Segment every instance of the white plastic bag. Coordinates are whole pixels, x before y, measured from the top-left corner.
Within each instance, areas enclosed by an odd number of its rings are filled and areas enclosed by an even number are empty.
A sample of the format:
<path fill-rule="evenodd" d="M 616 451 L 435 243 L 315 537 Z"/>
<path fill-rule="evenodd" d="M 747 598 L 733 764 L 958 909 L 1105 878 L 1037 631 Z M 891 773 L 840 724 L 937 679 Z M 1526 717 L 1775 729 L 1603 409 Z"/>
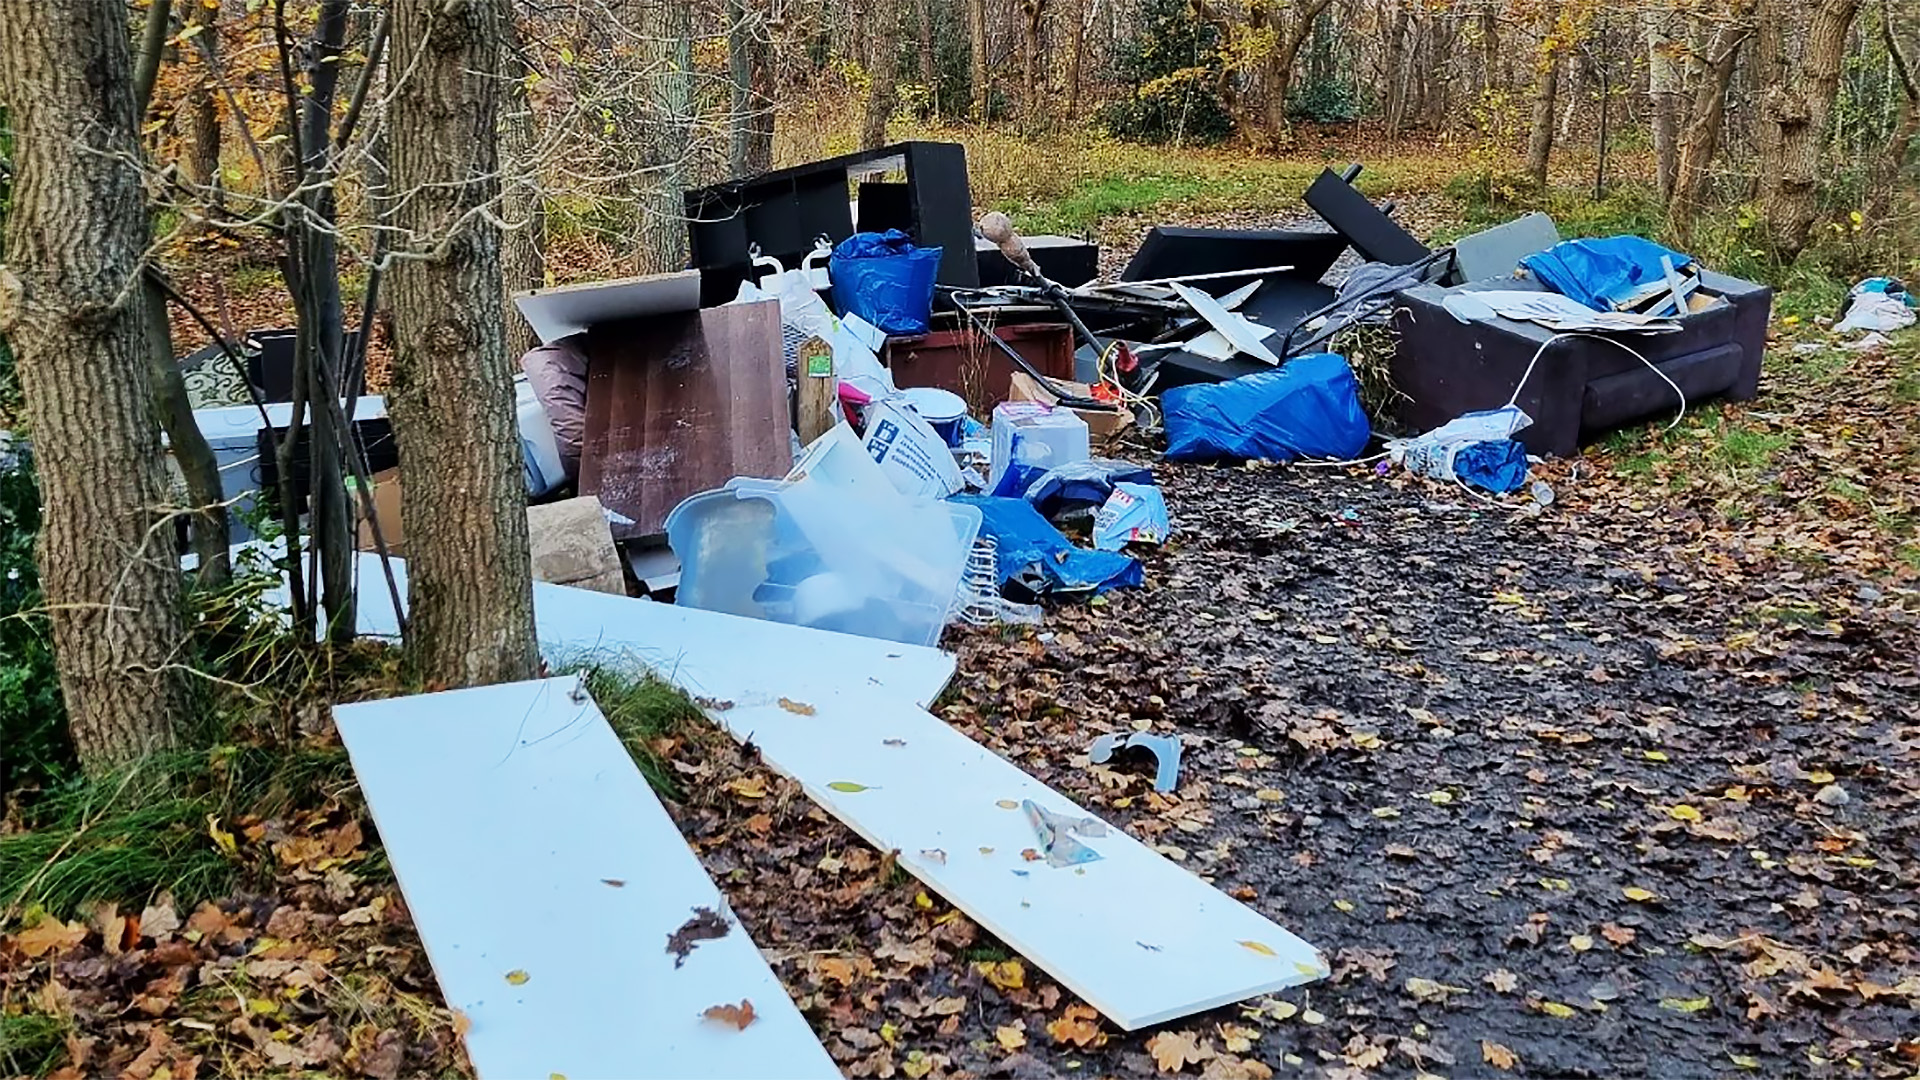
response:
<path fill-rule="evenodd" d="M 1468 446 L 1483 442 L 1506 440 L 1532 423 L 1531 418 L 1515 405 L 1508 405 L 1498 409 L 1465 414 L 1427 433 L 1406 439 L 1390 440 L 1386 445 L 1391 460 L 1406 467 L 1414 474 L 1436 480 L 1451 481 L 1455 479 L 1453 464 L 1458 453 Z"/>

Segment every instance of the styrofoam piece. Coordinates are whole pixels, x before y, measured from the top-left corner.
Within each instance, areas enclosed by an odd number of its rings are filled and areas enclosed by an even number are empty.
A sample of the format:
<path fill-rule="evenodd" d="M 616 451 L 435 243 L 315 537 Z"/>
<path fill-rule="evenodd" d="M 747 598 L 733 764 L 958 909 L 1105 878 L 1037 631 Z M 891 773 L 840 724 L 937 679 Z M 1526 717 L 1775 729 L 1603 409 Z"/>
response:
<path fill-rule="evenodd" d="M 464 1036 L 476 1074 L 484 1080 L 557 1076 L 573 1078 L 743 1078 L 838 1077 L 840 1073 L 716 888 L 591 698 L 569 677 L 337 706 L 333 716 L 447 1003 L 471 1023 Z M 722 937 L 699 941 L 680 963 L 665 945 L 700 907 L 719 913 L 732 924 Z M 756 1018 L 744 1029 L 702 1017 L 707 1008 L 750 1001 Z"/>
<path fill-rule="evenodd" d="M 1093 815 L 921 709 L 875 693 L 856 676 L 819 690 L 764 690 L 752 656 L 741 651 L 728 671 L 708 670 L 702 692 L 731 704 L 707 708 L 708 715 L 738 740 L 751 740 L 767 763 L 801 783 L 810 797 L 880 851 L 898 851 L 899 864 L 1123 1028 L 1137 1029 L 1325 977 L 1328 965 L 1312 946 L 1114 827 L 1096 836 L 1080 830 L 1074 838 L 1100 857 L 1075 866 L 1049 867 L 1022 801 L 1069 819 Z"/>
<path fill-rule="evenodd" d="M 595 324 L 654 315 L 698 310 L 701 278 L 697 269 L 677 272 L 563 286 L 514 294 L 513 302 L 544 344 L 584 331 Z"/>
<path fill-rule="evenodd" d="M 1280 359 L 1263 344 L 1263 338 L 1274 333 L 1272 328 L 1262 327 L 1223 307 L 1219 301 L 1211 295 L 1182 283 L 1175 282 L 1171 285 L 1181 299 L 1240 351 L 1271 364 L 1277 364 Z"/>
<path fill-rule="evenodd" d="M 637 661 L 696 696 L 723 697 L 730 692 L 814 693 L 852 679 L 897 702 L 927 705 L 937 698 L 955 672 L 954 657 L 937 649 L 712 612 L 536 581 L 533 586 L 536 633 L 543 655 L 551 665 Z M 358 578 L 357 631 L 366 636 L 398 637 L 399 628 L 377 553 L 356 553 Z M 406 561 L 396 558 L 391 561 L 403 598 L 407 590 Z M 279 603 L 286 605 L 284 584 L 278 594 Z"/>

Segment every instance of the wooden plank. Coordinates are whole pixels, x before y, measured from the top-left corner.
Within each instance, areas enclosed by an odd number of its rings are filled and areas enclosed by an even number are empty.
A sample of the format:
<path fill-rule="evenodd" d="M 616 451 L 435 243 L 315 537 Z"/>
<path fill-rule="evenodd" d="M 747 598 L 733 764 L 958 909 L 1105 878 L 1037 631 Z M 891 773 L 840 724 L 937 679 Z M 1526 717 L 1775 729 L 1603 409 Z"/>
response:
<path fill-rule="evenodd" d="M 339 706 L 333 715 L 446 1001 L 471 1022 L 464 1039 L 478 1077 L 662 1078 L 839 1077 L 839 1072 L 700 864 L 590 697 L 569 677 Z M 668 938 L 703 907 L 731 923 L 724 936 L 700 941 L 681 959 L 667 948 Z M 744 1029 L 702 1017 L 708 1007 L 750 1001 L 756 1018 Z"/>
<path fill-rule="evenodd" d="M 537 581 L 533 585 L 536 631 L 543 657 L 554 667 L 593 663 L 654 670 L 696 696 L 723 698 L 730 694 L 824 694 L 850 679 L 898 701 L 926 706 L 938 697 L 956 670 L 953 656 L 937 649 L 693 609 Z M 398 623 L 376 554 L 356 553 L 356 570 L 360 583 L 357 631 L 366 636 L 398 637 Z M 405 560 L 391 561 L 403 596 L 407 588 Z M 284 585 L 271 601 L 286 606 Z"/>
<path fill-rule="evenodd" d="M 770 765 L 800 782 L 810 797 L 880 851 L 898 851 L 899 864 L 1123 1028 L 1137 1029 L 1325 977 L 1328 965 L 1311 945 L 1115 828 L 1077 841 L 1099 853 L 1098 861 L 1058 868 L 1023 855 L 1040 845 L 1022 801 L 1077 819 L 1089 812 L 919 708 L 871 692 L 855 678 L 809 696 L 748 692 L 759 655 L 739 655 L 731 682 L 709 671 L 704 691 L 732 703 L 707 714 L 737 739 L 752 742 Z"/>
<path fill-rule="evenodd" d="M 601 323 L 698 309 L 701 277 L 697 269 L 678 272 L 568 285 L 513 294 L 514 303 L 544 344 L 587 330 Z"/>
<path fill-rule="evenodd" d="M 589 360 L 585 440 L 581 458 L 579 490 L 633 523 L 613 526 L 616 540 L 660 537 L 667 514 L 687 496 L 722 486 L 736 476 L 778 479 L 792 466 L 779 304 L 770 300 L 596 326 L 588 332 L 586 350 Z"/>

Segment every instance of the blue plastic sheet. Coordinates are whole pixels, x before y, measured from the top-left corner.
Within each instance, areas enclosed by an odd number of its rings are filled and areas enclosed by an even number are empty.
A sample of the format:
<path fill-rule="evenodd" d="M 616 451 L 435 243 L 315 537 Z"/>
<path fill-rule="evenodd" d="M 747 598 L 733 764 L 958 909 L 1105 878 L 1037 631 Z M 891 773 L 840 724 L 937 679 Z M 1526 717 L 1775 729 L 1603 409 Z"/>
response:
<path fill-rule="evenodd" d="M 1143 568 L 1138 561 L 1119 553 L 1081 549 L 1071 543 L 1022 498 L 958 495 L 949 500 L 978 507 L 982 513 L 981 537 L 992 537 L 997 545 L 998 572 L 1003 595 L 1015 601 L 1029 602 L 1040 597 L 1073 594 L 1100 594 L 1115 588 L 1136 587 L 1143 583 Z"/>
<path fill-rule="evenodd" d="M 1665 279 L 1660 257 L 1667 257 L 1677 271 L 1692 261 L 1690 257 L 1638 236 L 1624 235 L 1611 237 L 1569 240 L 1523 259 L 1521 264 L 1536 278 L 1562 294 L 1599 311 L 1613 310 L 1616 302 L 1626 299 L 1640 286 Z"/>
<path fill-rule="evenodd" d="M 917 335 L 929 333 L 932 297 L 943 249 L 916 247 L 908 235 L 897 229 L 883 233 L 859 232 L 834 247 L 829 263 L 833 299 L 841 317 L 854 313 L 889 335 Z"/>
<path fill-rule="evenodd" d="M 1528 480 L 1529 464 L 1524 446 L 1515 440 L 1503 439 L 1473 443 L 1457 451 L 1452 462 L 1453 474 L 1462 482 L 1496 494 L 1503 494 L 1518 490 Z"/>
<path fill-rule="evenodd" d="M 1087 507 L 1097 507 L 1105 503 L 1120 482 L 1153 485 L 1154 479 L 1150 468 L 1123 461 L 1095 458 L 1052 469 L 1031 480 L 1022 491 L 1006 492 L 997 489 L 993 494 L 1021 494 L 1046 517 L 1053 519 L 1066 511 Z M 1021 466 L 1012 465 L 1009 472 Z"/>
<path fill-rule="evenodd" d="M 1345 360 L 1334 353 L 1305 354 L 1272 372 L 1263 372 L 1216 384 L 1182 386 L 1167 391 L 1161 398 L 1171 461 L 1189 461 L 1316 458 L 1351 459 L 1364 451 L 1372 431 L 1359 401 L 1357 381 Z"/>

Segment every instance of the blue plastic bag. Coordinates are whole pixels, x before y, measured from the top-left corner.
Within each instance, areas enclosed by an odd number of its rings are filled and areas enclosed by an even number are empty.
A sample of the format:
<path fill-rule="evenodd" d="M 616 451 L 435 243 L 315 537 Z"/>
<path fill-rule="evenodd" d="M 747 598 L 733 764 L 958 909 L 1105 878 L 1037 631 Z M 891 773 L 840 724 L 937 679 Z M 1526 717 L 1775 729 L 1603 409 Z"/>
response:
<path fill-rule="evenodd" d="M 981 537 L 992 537 L 997 545 L 997 564 L 1002 593 L 1009 599 L 1026 602 L 1048 595 L 1099 594 L 1112 589 L 1141 586 L 1145 574 L 1139 561 L 1115 552 L 1092 551 L 1076 547 L 1022 498 L 958 495 L 949 500 L 975 506 L 982 511 Z"/>
<path fill-rule="evenodd" d="M 1569 240 L 1523 259 L 1521 265 L 1549 287 L 1598 311 L 1614 310 L 1615 302 L 1626 300 L 1639 286 L 1666 279 L 1660 258 L 1666 256 L 1677 271 L 1691 262 L 1691 258 L 1638 236 L 1624 235 L 1611 237 Z"/>
<path fill-rule="evenodd" d="M 1458 450 L 1452 461 L 1453 474 L 1462 482 L 1496 494 L 1503 494 L 1515 491 L 1525 484 L 1529 474 L 1529 464 L 1524 446 L 1515 440 L 1501 439 L 1473 443 Z"/>
<path fill-rule="evenodd" d="M 908 234 L 896 229 L 884 233 L 858 232 L 834 248 L 828 265 L 836 311 L 842 316 L 857 315 L 889 335 L 917 335 L 929 333 L 932 297 L 943 249 L 916 247 Z"/>
<path fill-rule="evenodd" d="M 1357 381 L 1343 357 L 1328 352 L 1302 356 L 1271 372 L 1263 372 L 1216 384 L 1187 385 L 1168 390 L 1161 399 L 1169 443 L 1167 460 L 1182 461 L 1318 458 L 1349 459 L 1363 452 L 1371 435 L 1370 425 L 1358 398 Z"/>

